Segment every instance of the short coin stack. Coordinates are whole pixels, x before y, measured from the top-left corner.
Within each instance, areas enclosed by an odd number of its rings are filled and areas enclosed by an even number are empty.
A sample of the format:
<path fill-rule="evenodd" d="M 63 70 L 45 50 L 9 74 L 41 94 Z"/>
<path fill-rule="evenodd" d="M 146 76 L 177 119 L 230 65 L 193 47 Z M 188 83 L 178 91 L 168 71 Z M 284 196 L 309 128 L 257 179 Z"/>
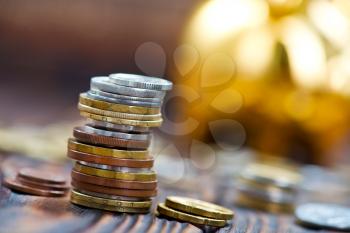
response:
<path fill-rule="evenodd" d="M 198 200 L 184 197 L 171 196 L 167 197 L 165 203 L 159 203 L 157 209 L 158 215 L 180 221 L 189 222 L 189 223 L 203 227 L 224 227 L 228 221 L 232 220 L 234 213 L 228 209 L 221 206 L 217 205 L 211 203 Z"/>
<path fill-rule="evenodd" d="M 55 175 L 55 174 L 49 171 L 45 172 L 46 171 L 39 171 L 35 169 L 29 168 L 22 168 L 17 174 L 16 178 L 12 179 L 6 178 L 4 181 L 4 185 L 9 188 L 16 191 L 29 194 L 40 196 L 54 197 L 58 197 L 65 196 L 69 190 L 69 186 L 67 186 L 65 178 L 59 175 Z"/>
<path fill-rule="evenodd" d="M 297 194 L 297 188 L 300 181 L 301 177 L 296 171 L 274 165 L 259 163 L 255 163 L 247 166 L 241 174 L 238 180 L 237 185 L 238 193 L 236 201 L 238 205 L 244 206 L 246 207 L 260 209 L 271 212 L 289 212 L 293 211 L 295 201 Z"/>
<path fill-rule="evenodd" d="M 78 107 L 82 116 L 88 118 L 88 123 L 83 126 L 74 128 L 73 134 L 74 138 L 68 140 L 68 157 L 77 160 L 71 174 L 73 189 L 71 195 L 71 202 L 79 205 L 112 211 L 131 213 L 147 213 L 152 205 L 151 198 L 157 194 L 157 183 L 156 174 L 152 169 L 154 160 L 149 154 L 148 148 L 151 140 L 150 127 L 158 127 L 162 122 L 161 113 L 161 106 L 166 91 L 172 89 L 172 83 L 164 79 L 128 74 L 113 74 L 107 77 L 95 77 L 91 79 L 91 89 L 86 93 L 81 93 Z"/>

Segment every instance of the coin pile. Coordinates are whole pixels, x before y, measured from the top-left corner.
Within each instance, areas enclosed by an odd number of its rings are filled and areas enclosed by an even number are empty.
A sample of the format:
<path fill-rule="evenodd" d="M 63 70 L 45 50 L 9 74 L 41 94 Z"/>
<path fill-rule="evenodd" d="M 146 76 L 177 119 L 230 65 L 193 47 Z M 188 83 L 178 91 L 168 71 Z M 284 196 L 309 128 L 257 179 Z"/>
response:
<path fill-rule="evenodd" d="M 236 201 L 238 205 L 244 206 L 246 207 L 260 209 L 265 211 L 281 213 L 282 212 L 289 212 L 293 211 L 296 199 L 298 187 L 301 177 L 296 171 L 270 164 L 255 163 L 247 166 L 240 175 L 240 176 L 237 182 L 237 189 L 238 193 Z"/>
<path fill-rule="evenodd" d="M 151 140 L 150 128 L 160 126 L 162 122 L 161 113 L 161 105 L 166 92 L 172 88 L 172 83 L 164 79 L 128 74 L 113 74 L 107 77 L 95 77 L 91 79 L 91 87 L 89 91 L 80 95 L 78 107 L 82 116 L 87 118 L 88 122 L 83 126 L 74 128 L 73 133 L 74 138 L 70 138 L 68 142 L 68 157 L 77 161 L 71 173 L 72 179 L 72 185 L 71 202 L 83 206 L 113 211 L 131 213 L 147 213 L 152 205 L 152 199 L 157 193 L 157 183 L 156 174 L 152 169 L 154 161 L 148 150 Z"/>
<path fill-rule="evenodd" d="M 56 175 L 51 172 L 39 171 L 29 168 L 24 168 L 19 171 L 15 179 L 5 178 L 3 184 L 7 187 L 13 190 L 24 193 L 41 196 L 54 197 L 58 197 L 65 196 L 69 190 L 69 186 L 66 185 L 66 180 L 63 176 Z"/>
<path fill-rule="evenodd" d="M 189 198 L 183 197 L 174 196 L 170 196 L 166 198 L 165 203 L 159 203 L 157 208 L 158 216 L 177 220 L 186 222 L 203 227 L 203 226 L 214 227 L 224 227 L 228 221 L 232 220 L 234 213 L 230 210 L 221 206 L 217 205 L 211 203 Z"/>

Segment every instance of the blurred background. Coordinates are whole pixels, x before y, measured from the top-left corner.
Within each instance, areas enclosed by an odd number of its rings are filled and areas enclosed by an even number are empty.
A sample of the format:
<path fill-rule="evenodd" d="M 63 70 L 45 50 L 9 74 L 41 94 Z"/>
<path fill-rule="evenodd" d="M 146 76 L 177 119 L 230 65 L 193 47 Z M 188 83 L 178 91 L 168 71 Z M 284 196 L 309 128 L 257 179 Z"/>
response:
<path fill-rule="evenodd" d="M 172 141 L 182 156 L 187 157 L 200 145 L 197 154 L 208 152 L 207 147 L 233 155 L 247 150 L 254 151 L 258 157 L 272 156 L 306 164 L 317 164 L 331 167 L 336 165 L 349 163 L 350 109 L 350 2 L 346 0 L 218 0 L 204 1 L 194 0 L 102 1 L 34 1 L 13 0 L 0 2 L 0 107 L 0 147 L 3 151 L 19 153 L 54 160 L 65 158 L 67 140 L 73 127 L 81 119 L 76 108 L 79 93 L 89 89 L 89 80 L 93 76 L 118 72 L 135 73 L 165 77 L 174 82 L 174 90 L 169 94 L 164 112 L 165 122 L 157 133 Z M 211 166 L 210 157 L 198 157 L 192 158 L 199 167 Z M 155 142 L 156 146 L 166 142 Z"/>

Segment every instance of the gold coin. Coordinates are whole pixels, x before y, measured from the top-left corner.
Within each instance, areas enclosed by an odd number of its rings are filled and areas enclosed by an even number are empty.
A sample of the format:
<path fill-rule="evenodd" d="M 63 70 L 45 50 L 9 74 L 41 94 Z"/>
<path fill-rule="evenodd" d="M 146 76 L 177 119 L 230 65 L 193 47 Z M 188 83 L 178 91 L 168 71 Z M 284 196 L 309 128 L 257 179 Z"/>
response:
<path fill-rule="evenodd" d="M 87 166 L 77 163 L 75 163 L 74 170 L 81 173 L 85 174 L 90 175 L 107 178 L 111 178 L 120 180 L 135 181 L 155 181 L 156 179 L 156 175 L 153 171 L 148 173 L 139 173 L 121 172 L 110 170 L 95 168 Z"/>
<path fill-rule="evenodd" d="M 79 152 L 97 155 L 111 157 L 123 159 L 145 159 L 149 158 L 149 151 L 147 150 L 123 150 L 108 148 L 100 147 L 86 144 L 78 142 L 74 139 L 73 140 L 72 138 L 68 140 L 68 148 Z"/>
<path fill-rule="evenodd" d="M 102 110 L 97 108 L 92 107 L 79 103 L 78 106 L 78 108 L 80 111 L 87 112 L 94 114 L 106 116 L 115 118 L 128 119 L 133 120 L 148 121 L 154 121 L 161 120 L 161 114 L 149 115 L 138 114 L 134 114 L 119 112 L 110 111 L 106 110 Z"/>
<path fill-rule="evenodd" d="M 117 118 L 100 115 L 94 114 L 88 112 L 82 111 L 80 111 L 80 115 L 84 117 L 99 121 L 103 121 L 116 124 L 128 125 L 146 127 L 157 127 L 161 125 L 162 121 L 162 119 L 157 120 L 153 121 L 146 121 L 134 120 Z"/>
<path fill-rule="evenodd" d="M 222 227 L 226 225 L 226 221 L 225 220 L 206 218 L 208 217 L 203 217 L 189 214 L 175 210 L 168 207 L 163 203 L 159 203 L 157 209 L 158 212 L 163 215 L 178 220 L 188 222 L 193 224 L 202 225 L 206 225 L 214 227 Z"/>
<path fill-rule="evenodd" d="M 139 208 L 143 209 L 150 208 L 153 202 L 149 201 L 127 201 L 110 199 L 99 197 L 92 196 L 85 194 L 83 194 L 72 189 L 71 194 L 71 200 L 74 200 L 83 202 L 94 203 L 98 204 L 124 208 Z"/>
<path fill-rule="evenodd" d="M 84 105 L 99 109 L 117 112 L 131 113 L 138 114 L 151 115 L 156 114 L 160 114 L 160 108 L 153 108 L 137 106 L 134 106 L 119 104 L 107 102 L 93 99 L 88 97 L 86 93 L 81 93 L 83 94 L 80 94 L 79 102 Z"/>
<path fill-rule="evenodd" d="M 174 196 L 170 196 L 166 198 L 165 205 L 173 209 L 174 209 L 191 214 L 197 215 L 201 216 L 215 219 L 230 220 L 233 218 L 234 213 L 230 210 L 221 206 L 217 205 L 207 202 L 190 198 Z"/>

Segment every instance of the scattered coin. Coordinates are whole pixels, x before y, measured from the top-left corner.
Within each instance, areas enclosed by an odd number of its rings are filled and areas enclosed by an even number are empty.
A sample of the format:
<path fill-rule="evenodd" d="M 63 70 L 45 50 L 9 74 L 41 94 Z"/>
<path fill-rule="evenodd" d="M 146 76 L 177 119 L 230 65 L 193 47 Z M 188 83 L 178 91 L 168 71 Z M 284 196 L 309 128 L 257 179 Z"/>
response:
<path fill-rule="evenodd" d="M 57 174 L 53 174 L 52 172 L 45 171 L 41 171 L 36 169 L 28 168 L 23 168 L 18 172 L 18 176 L 26 179 L 38 182 L 48 183 L 57 184 L 65 184 L 66 182 L 66 178 L 62 176 Z"/>
<path fill-rule="evenodd" d="M 50 190 L 61 191 L 65 192 L 69 190 L 70 188 L 68 185 L 64 184 L 54 184 L 39 182 L 33 181 L 19 177 L 17 177 L 17 180 L 22 184 L 27 186 L 44 190 Z"/>

